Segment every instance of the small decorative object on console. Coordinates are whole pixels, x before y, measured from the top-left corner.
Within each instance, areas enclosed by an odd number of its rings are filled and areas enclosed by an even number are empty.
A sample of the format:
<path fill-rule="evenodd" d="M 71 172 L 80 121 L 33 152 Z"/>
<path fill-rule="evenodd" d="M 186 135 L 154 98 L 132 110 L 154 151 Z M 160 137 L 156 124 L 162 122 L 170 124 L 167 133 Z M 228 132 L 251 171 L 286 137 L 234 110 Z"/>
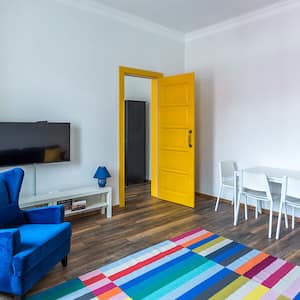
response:
<path fill-rule="evenodd" d="M 57 205 L 63 205 L 66 212 L 67 211 L 71 211 L 72 209 L 72 199 L 69 199 L 65 200 L 57 201 Z"/>
<path fill-rule="evenodd" d="M 72 204 L 72 211 L 74 211 L 81 210 L 86 208 L 86 200 L 80 200 L 76 201 L 73 201 Z"/>
<path fill-rule="evenodd" d="M 110 174 L 108 171 L 105 166 L 99 166 L 94 176 L 94 178 L 98 179 L 98 183 L 99 187 L 105 187 L 106 183 L 106 179 L 112 176 Z"/>

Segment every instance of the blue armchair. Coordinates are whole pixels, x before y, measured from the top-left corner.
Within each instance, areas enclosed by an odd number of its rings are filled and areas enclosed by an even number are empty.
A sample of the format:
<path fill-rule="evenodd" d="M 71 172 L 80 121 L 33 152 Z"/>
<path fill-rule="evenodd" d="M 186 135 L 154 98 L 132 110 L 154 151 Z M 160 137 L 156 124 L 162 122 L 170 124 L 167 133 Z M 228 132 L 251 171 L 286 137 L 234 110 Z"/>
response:
<path fill-rule="evenodd" d="M 70 250 L 71 231 L 71 227 L 70 223 L 64 221 L 64 210 L 63 206 L 55 206 L 35 209 L 24 211 L 20 210 L 18 203 L 19 199 L 19 195 L 24 175 L 24 171 L 18 167 L 14 169 L 0 173 L 0 292 L 14 294 L 18 298 L 22 298 L 33 286 L 37 282 L 52 268 L 61 260 L 63 266 L 67 266 L 67 256 Z"/>

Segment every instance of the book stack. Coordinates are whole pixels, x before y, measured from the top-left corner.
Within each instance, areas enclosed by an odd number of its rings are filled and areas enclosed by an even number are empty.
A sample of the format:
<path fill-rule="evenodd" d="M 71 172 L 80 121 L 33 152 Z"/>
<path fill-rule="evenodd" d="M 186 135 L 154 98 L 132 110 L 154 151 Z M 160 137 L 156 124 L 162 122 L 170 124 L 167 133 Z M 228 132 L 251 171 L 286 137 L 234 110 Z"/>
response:
<path fill-rule="evenodd" d="M 72 201 L 72 211 L 76 211 L 81 210 L 86 208 L 86 200 L 79 200 L 77 201 Z"/>
<path fill-rule="evenodd" d="M 70 199 L 68 200 L 62 200 L 57 202 L 58 205 L 63 205 L 64 207 L 65 213 L 70 213 L 70 212 L 82 210 L 86 208 L 86 200 L 74 200 Z"/>
<path fill-rule="evenodd" d="M 57 201 L 58 206 L 59 205 L 63 205 L 64 207 L 65 212 L 68 213 L 66 212 L 71 212 L 72 210 L 72 199 L 67 199 L 69 200 L 65 200 Z"/>

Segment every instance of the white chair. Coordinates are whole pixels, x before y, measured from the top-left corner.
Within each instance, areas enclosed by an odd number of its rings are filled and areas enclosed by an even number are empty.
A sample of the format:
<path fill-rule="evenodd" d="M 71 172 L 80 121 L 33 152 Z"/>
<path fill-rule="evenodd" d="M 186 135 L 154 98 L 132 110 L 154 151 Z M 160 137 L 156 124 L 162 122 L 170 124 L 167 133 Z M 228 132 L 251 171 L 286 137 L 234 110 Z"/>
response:
<path fill-rule="evenodd" d="M 237 164 L 233 161 L 227 160 L 229 161 L 223 161 L 219 162 L 219 176 L 220 180 L 219 191 L 215 207 L 215 211 L 217 211 L 219 206 L 220 198 L 222 194 L 224 188 L 229 188 L 233 190 L 234 188 L 234 172 L 237 171 Z M 234 199 L 234 195 L 233 194 L 232 203 L 233 204 Z"/>
<path fill-rule="evenodd" d="M 277 229 L 276 233 L 276 237 L 277 241 L 279 238 L 282 214 L 282 210 L 284 207 L 285 211 L 285 225 L 287 229 L 288 227 L 287 210 L 287 206 L 293 207 L 292 208 L 292 229 L 296 228 L 295 227 L 295 208 L 300 208 L 300 179 L 293 178 L 284 176 L 283 178 L 281 194 L 281 198 L 278 217 Z"/>
<path fill-rule="evenodd" d="M 245 219 L 248 220 L 247 205 L 248 198 L 256 200 L 255 218 L 259 217 L 258 216 L 259 207 L 262 201 L 269 202 L 270 208 L 269 221 L 268 238 L 272 238 L 272 229 L 273 207 L 273 201 L 276 196 L 271 194 L 269 183 L 266 175 L 262 173 L 257 173 L 242 171 L 240 177 L 240 188 L 239 190 L 236 211 L 234 218 L 234 225 L 238 224 L 237 223 L 239 211 L 240 201 L 242 194 L 245 198 Z"/>

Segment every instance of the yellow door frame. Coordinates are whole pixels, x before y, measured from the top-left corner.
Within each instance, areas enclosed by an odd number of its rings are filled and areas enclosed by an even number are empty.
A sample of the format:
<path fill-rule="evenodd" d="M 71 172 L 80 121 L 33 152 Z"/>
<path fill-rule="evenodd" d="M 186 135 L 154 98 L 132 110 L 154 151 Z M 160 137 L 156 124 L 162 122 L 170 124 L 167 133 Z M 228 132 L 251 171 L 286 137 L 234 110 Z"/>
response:
<path fill-rule="evenodd" d="M 125 76 L 130 76 L 146 78 L 153 79 L 158 79 L 163 77 L 162 73 L 121 66 L 119 68 L 119 199 L 120 207 L 125 207 L 125 101 L 124 103 L 125 97 Z M 157 114 L 156 110 L 157 108 L 157 85 L 156 80 L 152 80 L 152 87 L 151 108 L 152 116 L 151 120 L 152 128 L 152 137 L 151 135 L 152 143 L 152 162 L 151 166 L 152 170 L 152 174 L 151 195 L 156 196 L 157 192 L 156 188 L 157 184 L 157 147 L 156 149 L 157 141 L 157 133 L 156 135 L 157 126 L 156 122 Z"/>

